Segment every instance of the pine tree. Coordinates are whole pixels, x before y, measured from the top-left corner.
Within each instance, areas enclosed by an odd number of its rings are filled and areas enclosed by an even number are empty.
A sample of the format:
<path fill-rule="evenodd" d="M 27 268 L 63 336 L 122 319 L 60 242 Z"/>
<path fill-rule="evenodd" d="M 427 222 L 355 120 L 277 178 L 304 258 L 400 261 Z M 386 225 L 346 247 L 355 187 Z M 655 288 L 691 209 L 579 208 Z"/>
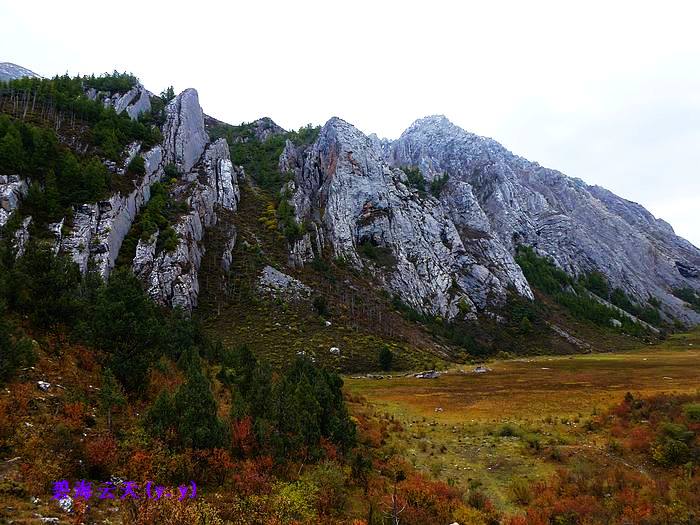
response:
<path fill-rule="evenodd" d="M 226 429 L 217 415 L 217 405 L 211 390 L 209 381 L 199 366 L 193 363 L 187 371 L 187 381 L 179 387 L 174 397 L 174 405 L 177 416 L 177 429 L 180 443 L 185 447 L 202 448 L 213 448 L 221 445 L 227 441 Z"/>
<path fill-rule="evenodd" d="M 18 130 L 15 126 L 11 126 L 7 131 L 4 137 L 0 141 L 0 171 L 7 173 L 22 173 L 25 165 L 25 154 L 20 134 Z"/>
<path fill-rule="evenodd" d="M 393 361 L 393 354 L 391 350 L 387 345 L 383 345 L 379 353 L 379 362 L 381 369 L 387 371 L 391 370 L 392 365 Z"/>
<path fill-rule="evenodd" d="M 102 375 L 102 383 L 99 401 L 101 410 L 107 419 L 108 430 L 111 432 L 112 428 L 112 417 L 114 409 L 125 404 L 125 398 L 121 386 L 114 376 L 110 368 L 105 368 Z"/>

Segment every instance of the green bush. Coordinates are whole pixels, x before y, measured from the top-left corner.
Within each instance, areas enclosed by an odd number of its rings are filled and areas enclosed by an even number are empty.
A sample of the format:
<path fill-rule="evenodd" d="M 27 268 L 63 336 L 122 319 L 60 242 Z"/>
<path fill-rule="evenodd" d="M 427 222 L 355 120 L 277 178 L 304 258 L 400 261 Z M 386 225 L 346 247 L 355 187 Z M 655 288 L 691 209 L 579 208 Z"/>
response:
<path fill-rule="evenodd" d="M 379 364 L 382 370 L 388 371 L 392 369 L 391 368 L 393 363 L 393 353 L 387 345 L 383 345 L 379 352 Z"/>

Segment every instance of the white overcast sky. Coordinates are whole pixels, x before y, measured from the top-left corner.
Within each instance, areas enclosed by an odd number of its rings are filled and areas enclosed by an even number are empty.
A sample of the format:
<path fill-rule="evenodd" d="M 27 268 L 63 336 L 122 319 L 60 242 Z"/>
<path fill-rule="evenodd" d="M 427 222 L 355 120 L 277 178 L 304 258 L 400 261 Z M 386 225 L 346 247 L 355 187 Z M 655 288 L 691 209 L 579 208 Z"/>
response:
<path fill-rule="evenodd" d="M 155 93 L 173 83 L 176 90 L 197 87 L 205 113 L 234 124 L 268 115 L 288 130 L 308 123 L 321 124 L 336 114 L 367 132 L 394 139 L 416 118 L 440 113 L 467 130 L 497 139 L 513 152 L 643 204 L 658 217 L 668 220 L 678 233 L 700 246 L 700 6 L 697 2 L 644 2 L 420 1 L 206 1 L 19 1 L 0 0 L 0 61 L 14 62 L 43 75 L 132 71 Z"/>

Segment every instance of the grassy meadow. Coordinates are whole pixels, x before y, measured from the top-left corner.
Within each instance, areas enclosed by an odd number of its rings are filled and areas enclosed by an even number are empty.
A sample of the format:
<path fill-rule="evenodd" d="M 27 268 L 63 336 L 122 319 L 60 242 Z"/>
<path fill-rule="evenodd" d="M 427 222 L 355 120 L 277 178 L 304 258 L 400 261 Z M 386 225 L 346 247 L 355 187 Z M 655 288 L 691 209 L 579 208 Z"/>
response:
<path fill-rule="evenodd" d="M 487 494 L 501 510 L 513 510 L 519 484 L 544 478 L 555 471 L 563 454 L 580 454 L 611 461 L 617 461 L 607 453 L 607 436 L 590 431 L 592 418 L 618 403 L 630 392 L 637 396 L 649 396 L 660 393 L 697 393 L 700 389 L 700 330 L 689 334 L 678 334 L 657 345 L 642 347 L 634 351 L 589 354 L 573 356 L 547 356 L 488 362 L 491 371 L 481 374 L 472 373 L 473 366 L 454 369 L 436 379 L 417 379 L 413 377 L 394 377 L 381 380 L 346 378 L 345 385 L 355 412 L 391 421 L 392 432 L 385 439 L 387 446 L 396 448 L 418 468 L 463 489 L 480 490 Z M 644 472 L 646 466 L 636 465 L 630 467 Z"/>

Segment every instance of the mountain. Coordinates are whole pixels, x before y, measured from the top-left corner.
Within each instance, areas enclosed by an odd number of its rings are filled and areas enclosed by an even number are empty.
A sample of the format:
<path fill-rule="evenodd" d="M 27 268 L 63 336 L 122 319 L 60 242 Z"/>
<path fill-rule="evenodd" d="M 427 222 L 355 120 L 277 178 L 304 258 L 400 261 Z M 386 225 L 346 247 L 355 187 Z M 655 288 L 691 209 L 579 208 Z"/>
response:
<path fill-rule="evenodd" d="M 335 117 L 324 126 L 316 143 L 301 153 L 289 142 L 281 160 L 281 170 L 295 172 L 291 198 L 299 221 L 315 225 L 291 250 L 298 264 L 328 252 L 372 269 L 385 286 L 421 311 L 453 318 L 467 307 L 470 316 L 504 302 L 509 286 L 525 297 L 532 298 L 531 290 L 514 258 L 519 245 L 529 246 L 572 276 L 602 272 L 613 288 L 619 288 L 642 303 L 660 300 L 668 315 L 696 324 L 700 317 L 672 292 L 687 287 L 699 291 L 700 250 L 675 234 L 668 224 L 655 218 L 641 206 L 625 200 L 600 187 L 594 187 L 510 153 L 497 142 L 459 129 L 442 115 L 418 120 L 393 143 L 366 136 L 349 124 Z M 434 194 L 412 190 L 406 173 L 417 168 L 427 185 L 433 184 Z M 384 252 L 384 266 L 362 257 L 362 248 L 368 244 Z"/>
<path fill-rule="evenodd" d="M 318 322 L 318 317 L 336 316 L 338 325 L 362 331 L 366 349 L 382 342 L 425 348 L 451 360 L 456 352 L 539 351 L 563 344 L 567 351 L 589 349 L 597 334 L 652 336 L 679 323 L 700 323 L 700 251 L 639 205 L 517 156 L 495 141 L 462 130 L 442 115 L 419 119 L 394 142 L 367 135 L 340 118 L 331 118 L 323 127 L 286 131 L 268 117 L 234 127 L 204 114 L 196 89 L 187 89 L 176 96 L 155 96 L 128 73 L 75 79 L 54 87 L 80 93 L 63 112 L 52 100 L 31 98 L 26 92 L 4 92 L 0 109 L 10 120 L 0 121 L 3 126 L 46 125 L 41 133 L 54 134 L 68 158 L 54 164 L 55 180 L 48 178 L 46 158 L 0 166 L 1 223 L 12 225 L 11 246 L 21 255 L 30 243 L 50 239 L 52 252 L 69 257 L 84 275 L 91 267 L 105 280 L 117 266 L 132 270 L 155 303 L 210 318 L 220 332 L 258 310 L 259 295 L 272 289 L 275 301 L 296 305 L 275 323 L 281 327 Z M 308 335 L 288 341 L 288 335 L 267 343 L 285 352 L 304 351 Z M 335 325 L 324 334 L 315 333 L 322 348 L 340 337 Z M 21 150 L 20 131 L 8 128 L 5 144 Z M 281 313 L 267 310 L 245 325 L 251 327 Z M 305 290 L 288 302 L 283 289 Z M 47 198 L 57 193 L 60 201 L 49 207 Z M 353 362 L 372 363 L 358 353 Z M 416 321 L 430 333 L 416 332 Z M 9 220 L 17 209 L 22 220 Z M 66 169 L 77 161 L 83 169 Z M 22 157 L 15 151 L 5 159 Z"/>
<path fill-rule="evenodd" d="M 36 78 L 41 78 L 39 75 L 30 70 L 18 65 L 8 62 L 0 62 L 0 81 L 5 81 L 17 79 L 25 77 Z"/>

